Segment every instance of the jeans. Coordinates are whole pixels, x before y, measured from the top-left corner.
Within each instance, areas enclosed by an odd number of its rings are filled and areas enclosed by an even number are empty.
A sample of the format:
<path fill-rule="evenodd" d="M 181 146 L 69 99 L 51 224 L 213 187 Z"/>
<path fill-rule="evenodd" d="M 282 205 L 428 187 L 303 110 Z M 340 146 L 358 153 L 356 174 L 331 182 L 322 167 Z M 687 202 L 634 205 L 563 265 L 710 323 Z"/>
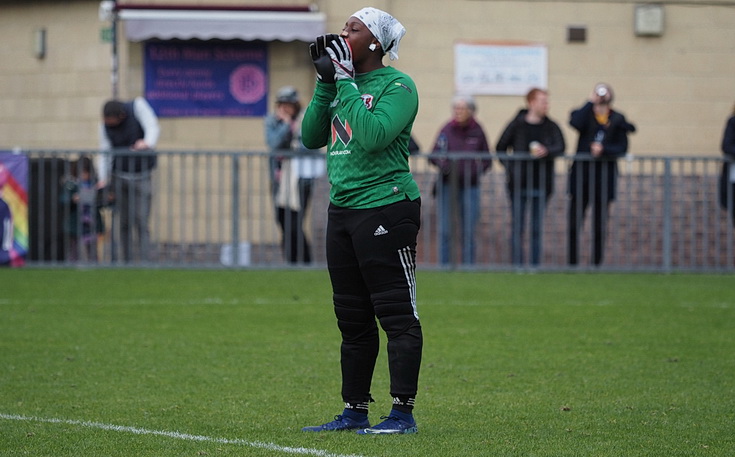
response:
<path fill-rule="evenodd" d="M 456 190 L 449 184 L 439 185 L 437 190 L 439 223 L 439 259 L 441 264 L 450 264 L 457 256 L 452 256 L 453 246 L 453 240 L 460 238 L 462 243 L 462 264 L 473 264 L 475 260 L 475 245 L 474 234 L 476 225 L 479 219 L 480 205 L 480 193 L 479 186 L 459 186 Z M 456 233 L 456 227 L 460 227 L 460 233 Z M 455 225 L 455 214 L 459 223 Z"/>
<path fill-rule="evenodd" d="M 119 234 L 121 239 L 123 259 L 126 263 L 138 258 L 143 261 L 149 260 L 150 241 L 149 220 L 151 211 L 152 189 L 152 180 L 150 172 L 136 173 L 121 173 L 113 174 L 112 188 L 115 196 L 117 213 L 119 218 Z"/>
<path fill-rule="evenodd" d="M 523 242 L 523 236 L 525 228 L 525 214 L 528 203 L 530 203 L 530 219 L 531 225 L 530 230 L 531 242 L 530 247 L 531 265 L 539 265 L 542 252 L 542 241 L 543 221 L 545 206 L 545 198 L 543 190 L 538 190 L 528 189 L 511 195 L 512 221 L 511 239 L 512 259 L 514 265 L 521 265 L 524 263 Z"/>

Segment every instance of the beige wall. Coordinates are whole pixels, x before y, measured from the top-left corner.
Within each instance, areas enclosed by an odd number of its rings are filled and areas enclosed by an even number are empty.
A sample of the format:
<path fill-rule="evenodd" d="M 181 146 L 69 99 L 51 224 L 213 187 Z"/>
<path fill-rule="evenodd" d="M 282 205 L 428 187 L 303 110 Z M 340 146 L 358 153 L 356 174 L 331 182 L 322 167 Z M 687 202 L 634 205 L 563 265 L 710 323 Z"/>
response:
<path fill-rule="evenodd" d="M 45 147 L 66 147 L 90 145 L 89 137 L 95 135 L 91 121 L 99 111 L 99 105 L 110 84 L 109 47 L 101 44 L 100 33 L 101 25 L 97 16 L 97 2 L 64 2 L 53 7 L 50 3 L 34 2 L 30 5 L 20 2 L 0 3 L 0 98 L 0 147 L 24 146 Z M 47 56 L 41 60 L 34 58 L 34 31 L 40 28 L 47 29 Z"/>
<path fill-rule="evenodd" d="M 551 115 L 563 126 L 571 153 L 577 137 L 566 126 L 569 111 L 583 102 L 596 81 L 607 81 L 616 89 L 617 105 L 640 129 L 631 139 L 631 151 L 637 154 L 696 155 L 719 156 L 719 144 L 726 117 L 730 114 L 735 97 L 735 5 L 713 6 L 703 2 L 664 2 L 666 25 L 663 37 L 644 38 L 633 35 L 634 2 L 439 0 L 385 0 L 368 2 L 393 13 L 409 30 L 401 46 L 401 59 L 392 64 L 413 76 L 420 91 L 420 111 L 414 132 L 424 151 L 429 148 L 439 127 L 449 116 L 449 100 L 453 93 L 453 44 L 458 40 L 525 40 L 546 43 L 549 51 L 549 88 L 551 92 Z M 107 25 L 97 18 L 98 1 L 0 2 L 0 147 L 69 148 L 96 148 L 96 123 L 102 102 L 110 96 L 110 45 L 101 41 L 100 30 Z M 194 119 L 162 119 L 161 149 L 263 149 L 262 118 L 198 118 Z M 271 87 L 295 83 L 307 100 L 313 84 L 313 73 L 302 42 L 270 43 Z M 523 104 L 522 97 L 480 96 L 478 116 L 494 143 L 504 125 Z M 125 98 L 142 93 L 141 44 L 122 42 L 120 94 Z M 337 32 L 350 14 L 366 4 L 361 0 L 323 0 L 314 2 L 328 15 L 328 30 Z M 38 28 L 48 29 L 48 56 L 40 61 L 33 56 L 33 32 Z M 589 40 L 583 44 L 566 43 L 567 25 L 586 25 Z M 207 4 L 202 1 L 160 0 L 147 3 Z M 217 4 L 260 4 L 264 2 L 229 0 Z M 268 0 L 270 4 L 292 5 L 310 2 Z"/>
<path fill-rule="evenodd" d="M 722 130 L 735 98 L 735 7 L 665 5 L 666 25 L 664 35 L 658 38 L 637 38 L 633 32 L 634 3 L 630 2 L 531 2 L 473 1 L 449 2 L 430 0 L 415 9 L 400 1 L 393 2 L 396 16 L 404 19 L 408 31 L 399 65 L 412 73 L 420 90 L 422 107 L 416 131 L 428 148 L 433 140 L 437 127 L 449 115 L 448 102 L 453 90 L 453 59 L 452 44 L 457 40 L 524 40 L 546 43 L 549 51 L 549 89 L 551 93 L 551 114 L 564 128 L 569 153 L 574 151 L 577 136 L 566 126 L 569 111 L 583 102 L 597 81 L 608 81 L 616 90 L 616 106 L 638 125 L 639 132 L 631 138 L 632 151 L 639 154 L 677 154 L 718 155 Z M 523 102 L 521 97 L 479 96 L 479 116 L 494 143 L 505 125 Z M 587 25 L 588 42 L 584 44 L 567 44 L 566 27 L 572 24 Z"/>

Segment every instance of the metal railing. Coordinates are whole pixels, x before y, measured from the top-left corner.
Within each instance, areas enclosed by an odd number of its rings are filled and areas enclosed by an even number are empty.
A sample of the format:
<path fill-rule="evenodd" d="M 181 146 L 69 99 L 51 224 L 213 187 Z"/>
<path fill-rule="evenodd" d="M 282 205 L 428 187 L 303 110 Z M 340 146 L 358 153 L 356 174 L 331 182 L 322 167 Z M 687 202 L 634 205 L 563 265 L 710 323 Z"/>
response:
<path fill-rule="evenodd" d="M 570 166 L 586 159 L 567 156 L 543 166 L 552 167 L 551 197 L 540 196 L 529 183 L 516 178 L 508 188 L 509 173 L 522 171 L 533 174 L 531 162 L 514 156 L 494 155 L 492 168 L 480 174 L 474 194 L 470 180 L 438 180 L 438 171 L 423 154 L 411 156 L 412 172 L 422 191 L 422 227 L 419 235 L 418 262 L 421 267 L 475 269 L 711 271 L 735 271 L 733 218 L 718 203 L 718 181 L 723 159 L 695 157 L 633 157 L 617 160 L 616 194 L 602 220 L 604 238 L 602 259 L 596 259 L 593 231 L 596 179 L 608 180 L 608 175 L 593 175 L 589 184 L 591 204 L 579 221 L 577 262 L 570 265 L 570 213 L 573 201 L 567 194 Z M 310 263 L 286 261 L 284 252 L 291 248 L 292 238 L 283 236 L 273 195 L 271 154 L 259 151 L 157 151 L 157 164 L 152 171 L 152 193 L 147 242 L 137 230 L 120 230 L 122 189 L 118 181 L 76 202 L 67 195 L 70 179 L 79 179 L 84 157 L 97 157 L 98 151 L 28 150 L 20 152 L 29 158 L 29 250 L 26 262 L 33 265 L 73 265 L 167 267 L 218 267 L 325 266 L 324 242 L 329 186 L 325 176 L 313 180 L 309 205 L 298 210 L 312 255 Z M 538 227 L 541 241 L 534 255 L 532 210 L 539 199 L 545 202 Z M 447 158 L 466 167 L 489 156 L 451 153 Z M 525 224 L 513 223 L 513 206 L 519 211 L 522 198 L 527 202 Z M 78 216 L 84 203 L 100 213 L 100 219 Z M 463 216 L 468 216 L 474 201 L 475 223 L 463 228 Z M 126 209 L 130 220 L 138 209 L 134 200 Z M 464 206 L 457 203 L 461 193 L 473 196 Z M 539 188 L 545 189 L 547 176 L 542 169 Z M 471 238 L 475 243 L 470 247 L 464 238 Z M 124 253 L 125 244 L 136 246 Z M 442 226 L 450 230 L 442 237 Z"/>

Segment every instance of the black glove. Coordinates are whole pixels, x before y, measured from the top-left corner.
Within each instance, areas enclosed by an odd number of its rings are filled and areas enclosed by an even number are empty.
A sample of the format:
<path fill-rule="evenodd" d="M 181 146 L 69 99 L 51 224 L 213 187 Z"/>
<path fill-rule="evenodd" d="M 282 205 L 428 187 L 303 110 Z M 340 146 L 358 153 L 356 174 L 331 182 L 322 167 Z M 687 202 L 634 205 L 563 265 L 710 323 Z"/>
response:
<path fill-rule="evenodd" d="M 309 45 L 309 50 L 312 61 L 316 70 L 318 80 L 327 83 L 333 84 L 335 81 L 335 69 L 330 57 L 326 51 L 326 49 L 330 42 L 339 38 L 339 36 L 335 34 L 330 34 L 317 37 L 315 41 Z"/>

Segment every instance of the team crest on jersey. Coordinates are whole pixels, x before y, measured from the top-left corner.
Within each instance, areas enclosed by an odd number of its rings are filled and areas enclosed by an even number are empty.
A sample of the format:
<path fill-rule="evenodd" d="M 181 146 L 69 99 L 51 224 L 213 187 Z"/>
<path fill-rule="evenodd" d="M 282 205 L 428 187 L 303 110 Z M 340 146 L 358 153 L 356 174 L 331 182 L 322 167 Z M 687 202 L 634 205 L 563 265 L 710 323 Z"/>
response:
<path fill-rule="evenodd" d="M 338 115 L 335 115 L 332 121 L 331 126 L 331 143 L 333 147 L 339 139 L 345 147 L 349 144 L 352 138 L 352 130 L 348 122 L 345 120 L 343 124 Z"/>
<path fill-rule="evenodd" d="M 361 97 L 364 103 L 364 104 L 368 110 L 371 110 L 373 106 L 374 97 L 370 94 L 362 94 Z"/>

